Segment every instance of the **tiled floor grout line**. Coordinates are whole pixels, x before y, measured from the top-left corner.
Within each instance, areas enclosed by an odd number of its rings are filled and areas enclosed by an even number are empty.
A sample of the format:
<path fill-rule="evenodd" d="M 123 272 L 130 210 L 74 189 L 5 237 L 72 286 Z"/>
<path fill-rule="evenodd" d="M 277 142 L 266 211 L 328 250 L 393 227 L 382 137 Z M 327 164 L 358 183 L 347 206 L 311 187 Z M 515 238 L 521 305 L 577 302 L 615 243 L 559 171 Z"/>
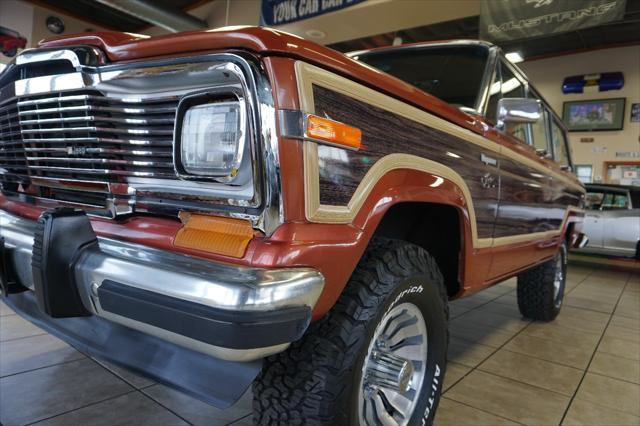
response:
<path fill-rule="evenodd" d="M 508 348 L 502 348 L 502 350 L 509 352 L 513 354 L 520 355 L 535 359 L 539 361 L 544 361 L 548 362 L 552 364 L 558 365 L 561 367 L 567 367 L 572 368 L 576 370 L 584 371 L 584 369 L 573 365 L 565 364 L 555 361 L 550 361 L 544 358 L 540 358 L 539 356 L 531 355 L 527 353 L 517 352 Z M 546 340 L 550 342 L 555 343 L 560 345 L 561 343 L 556 342 L 555 340 L 551 340 L 540 337 L 538 339 Z M 483 362 L 487 360 L 482 360 Z M 530 386 L 535 386 L 534 384 Z"/>
<path fill-rule="evenodd" d="M 477 370 L 482 372 L 486 374 L 490 374 L 504 379 L 508 379 L 512 381 L 534 387 L 539 389 L 543 389 L 549 391 L 549 389 L 540 388 L 540 387 L 512 379 L 487 372 L 483 370 L 479 370 L 478 368 L 491 357 L 506 346 L 510 342 L 519 335 L 532 324 L 535 322 L 531 320 L 529 323 L 517 332 L 510 338 L 492 352 L 473 367 L 466 373 L 447 388 L 447 391 L 444 392 L 443 395 L 444 396 L 456 385 L 462 381 L 462 380 L 473 372 Z M 569 294 L 573 291 L 583 282 L 591 275 L 589 274 L 576 284 L 567 294 Z M 471 309 L 465 313 L 469 312 L 480 307 L 490 303 L 500 297 L 505 296 L 503 295 L 490 300 L 487 302 Z M 561 424 L 573 400 L 572 396 L 560 422 Z M 559 392 L 550 391 L 561 395 L 567 397 L 567 395 L 558 393 Z M 608 322 L 607 325 L 601 334 L 604 335 L 604 332 L 608 326 Z M 477 407 L 470 406 L 471 407 L 483 411 L 485 410 L 480 409 Z M 594 350 L 594 355 L 598 345 L 600 341 L 598 341 L 598 344 Z M 494 413 L 486 411 L 487 412 L 493 415 L 497 415 Z M 508 420 L 518 422 L 512 419 L 508 418 Z M 468 342 L 470 343 L 479 344 L 476 342 Z M 511 293 L 510 291 L 504 295 Z M 622 293 L 621 291 L 620 296 L 621 298 Z M 558 365 L 563 365 L 562 363 Z M 579 387 L 579 384 L 576 391 Z M 460 402 L 455 400 L 453 401 Z M 503 418 L 505 417 L 499 416 Z M 625 285 L 626 288 L 626 282 Z M 468 341 L 464 339 L 463 340 Z M 574 394 L 575 397 L 575 391 Z"/>
<path fill-rule="evenodd" d="M 251 412 L 250 414 L 243 416 L 229 423 L 226 423 L 225 426 L 229 426 L 234 424 L 242 420 L 252 416 L 253 415 Z"/>
<path fill-rule="evenodd" d="M 526 426 L 525 424 L 519 422 L 495 413 L 486 410 L 482 408 L 478 408 L 463 402 L 450 398 L 443 394 L 442 397 L 454 402 L 465 406 L 491 415 L 517 424 L 519 425 Z"/>
<path fill-rule="evenodd" d="M 81 353 L 82 356 L 83 354 L 83 358 L 60 362 L 44 366 L 34 368 L 27 370 L 14 373 L 3 376 L 0 376 L 0 379 L 3 379 L 23 374 L 48 368 L 57 366 L 64 365 L 80 361 L 82 361 L 87 358 L 84 354 Z"/>
<path fill-rule="evenodd" d="M 456 385 L 462 381 L 466 377 L 478 369 L 478 367 L 486 361 L 492 356 L 496 353 L 517 336 L 532 323 L 530 323 L 517 332 L 501 346 L 497 348 L 473 367 L 459 379 L 448 387 L 447 391 L 443 393 L 443 396 Z M 515 419 L 508 418 L 508 420 L 518 423 Z M 482 373 L 491 374 L 482 370 L 477 370 L 484 372 Z M 478 409 L 483 410 L 477 407 L 472 406 L 472 408 Z M 492 412 L 488 412 L 493 415 L 498 415 Z M 501 377 L 500 375 L 496 377 Z"/>
<path fill-rule="evenodd" d="M 640 383 L 636 382 L 633 382 L 622 378 L 609 376 L 601 373 L 591 371 L 591 372 L 588 373 L 595 375 L 607 378 L 612 379 L 631 384 L 638 386 L 640 386 Z M 630 360 L 629 358 L 625 358 L 625 359 Z M 637 360 L 632 360 L 635 361 Z"/>
<path fill-rule="evenodd" d="M 29 426 L 51 419 L 73 412 L 82 409 L 92 406 L 114 399 L 133 393 L 138 391 L 135 388 L 127 392 L 113 396 L 78 407 L 69 410 L 44 418 L 25 424 L 24 426 Z"/>
<path fill-rule="evenodd" d="M 473 367 L 466 373 L 460 378 L 448 387 L 447 391 L 457 384 L 468 375 L 476 369 L 479 365 L 483 363 L 496 352 L 508 343 L 532 323 L 531 322 L 517 332 L 502 345 L 492 352 L 480 362 Z M 512 290 L 497 297 L 475 307 L 464 313 L 463 315 L 476 309 L 486 305 L 505 295 L 516 290 Z M 470 343 L 477 344 L 481 343 L 475 342 L 471 342 L 467 340 L 456 337 L 456 338 Z"/>
<path fill-rule="evenodd" d="M 0 340 L 0 344 L 5 344 L 3 343 L 11 342 L 23 339 L 29 338 L 46 335 L 49 335 L 49 333 L 43 332 L 44 333 L 39 333 L 37 334 L 20 337 L 4 340 Z"/>
<path fill-rule="evenodd" d="M 176 412 L 151 396 L 152 395 L 150 395 L 143 391 L 152 387 L 153 386 L 158 385 L 160 384 L 156 383 L 153 385 L 147 386 L 138 390 L 142 395 L 165 409 L 173 414 L 177 417 L 184 421 L 187 425 L 194 426 L 193 423 L 192 423 Z"/>
<path fill-rule="evenodd" d="M 543 361 L 560 366 L 569 368 L 581 371 L 584 371 L 584 369 L 579 367 L 576 367 L 571 365 L 565 364 L 555 361 L 551 361 L 547 359 L 537 356 L 529 354 L 530 353 L 524 354 L 525 353 L 515 351 L 505 347 L 504 347 L 500 349 L 515 354 L 525 356 L 536 360 Z M 549 339 L 542 339 L 544 340 L 548 340 L 553 343 L 557 343 L 557 342 L 549 340 Z"/>
<path fill-rule="evenodd" d="M 492 375 L 512 382 L 521 384 L 541 390 L 559 395 L 565 397 L 570 397 L 571 395 L 559 392 L 555 390 L 547 388 L 542 387 L 538 385 L 526 382 L 506 376 L 500 374 L 493 371 L 489 371 L 483 370 L 479 368 L 482 364 L 481 362 L 478 366 L 477 370 L 486 374 Z M 548 361 L 546 361 L 552 363 L 554 362 Z M 557 364 L 563 366 L 565 365 L 559 364 Z"/>
<path fill-rule="evenodd" d="M 600 345 L 608 328 L 610 324 L 614 314 L 622 298 L 623 293 L 627 286 L 631 277 L 629 274 L 622 290 L 619 295 L 618 299 L 610 315 L 606 325 L 598 341 L 580 380 L 564 412 L 559 425 L 562 425 L 575 398 L 587 374 Z"/>
<path fill-rule="evenodd" d="M 142 389 L 146 389 L 156 384 L 150 385 L 143 388 L 138 388 L 127 380 L 120 376 L 116 373 L 110 369 L 103 365 L 91 356 L 86 355 L 89 359 L 101 368 L 107 371 L 114 376 L 120 380 L 124 382 L 140 393 L 145 397 L 172 413 L 182 420 L 187 424 L 193 426 L 192 423 L 188 421 L 178 414 L 158 401 L 153 398 L 149 395 L 142 391 Z"/>

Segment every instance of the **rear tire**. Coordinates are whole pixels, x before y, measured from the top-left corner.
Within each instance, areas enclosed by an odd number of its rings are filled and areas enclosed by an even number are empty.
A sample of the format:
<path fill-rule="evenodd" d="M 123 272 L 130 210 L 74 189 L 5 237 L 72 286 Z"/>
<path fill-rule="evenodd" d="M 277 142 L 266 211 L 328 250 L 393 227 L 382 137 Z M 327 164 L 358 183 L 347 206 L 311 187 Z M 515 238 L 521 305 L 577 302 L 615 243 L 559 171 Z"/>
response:
<path fill-rule="evenodd" d="M 447 297 L 442 276 L 434 259 L 420 247 L 401 241 L 375 238 L 371 243 L 338 301 L 328 314 L 311 326 L 303 338 L 284 352 L 265 359 L 263 370 L 254 383 L 254 425 L 305 425 L 328 424 L 350 425 L 367 424 L 365 413 L 396 416 L 400 425 L 431 424 L 440 398 L 445 371 L 448 338 L 447 325 L 448 314 Z M 396 373 L 398 388 L 396 395 L 399 399 L 388 398 L 389 390 L 385 368 L 390 365 Z M 403 418 L 402 411 L 390 404 L 389 400 L 406 402 L 403 398 L 410 402 Z M 425 336 L 417 341 L 415 335 Z"/>
<path fill-rule="evenodd" d="M 554 258 L 532 269 L 520 274 L 517 279 L 517 293 L 519 310 L 524 317 L 535 320 L 552 321 L 559 313 L 562 305 L 566 281 L 567 253 L 566 243 L 563 241 L 557 253 Z"/>

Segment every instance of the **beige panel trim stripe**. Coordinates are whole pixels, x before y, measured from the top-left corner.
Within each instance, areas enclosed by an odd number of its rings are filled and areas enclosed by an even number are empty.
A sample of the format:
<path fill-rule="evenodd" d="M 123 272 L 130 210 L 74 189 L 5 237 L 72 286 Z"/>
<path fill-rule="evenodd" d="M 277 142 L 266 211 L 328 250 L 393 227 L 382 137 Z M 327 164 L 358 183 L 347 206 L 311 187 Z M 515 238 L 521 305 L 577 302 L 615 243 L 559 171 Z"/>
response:
<path fill-rule="evenodd" d="M 471 194 L 463 178 L 452 169 L 439 163 L 413 155 L 405 154 L 390 154 L 376 161 L 363 178 L 347 206 L 341 206 L 321 205 L 319 201 L 319 183 L 317 172 L 317 144 L 310 142 L 305 142 L 305 165 L 310 166 L 304 168 L 310 172 L 305 174 L 305 191 L 307 195 L 307 219 L 314 222 L 331 223 L 348 223 L 352 222 L 378 181 L 388 172 L 399 169 L 415 170 L 431 174 L 435 177 L 445 178 L 457 185 L 466 204 L 471 226 L 473 246 L 477 248 L 491 247 L 493 238 L 486 238 L 478 239 L 475 210 L 471 200 Z"/>
<path fill-rule="evenodd" d="M 452 169 L 442 164 L 417 156 L 406 154 L 390 154 L 376 161 L 363 178 L 346 207 L 320 204 L 318 145 L 309 141 L 304 141 L 304 167 L 305 209 L 307 221 L 321 223 L 348 223 L 352 222 L 378 181 L 388 172 L 399 169 L 410 169 L 432 174 L 449 180 L 459 187 L 466 204 L 471 226 L 473 248 L 485 248 L 555 237 L 562 231 L 571 211 L 583 211 L 571 206 L 566 210 L 561 226 L 556 230 L 496 238 L 478 238 L 475 210 L 469 188 L 463 178 Z M 322 86 L 445 132 L 449 133 L 493 151 L 505 155 L 500 145 L 476 134 L 404 103 L 312 65 L 298 61 L 296 65 L 297 78 L 301 109 L 307 113 L 314 114 L 313 83 Z M 549 174 L 545 167 L 510 150 L 505 150 L 517 161 L 528 160 L 534 168 Z M 569 184 L 575 184 L 565 177 L 561 176 Z"/>

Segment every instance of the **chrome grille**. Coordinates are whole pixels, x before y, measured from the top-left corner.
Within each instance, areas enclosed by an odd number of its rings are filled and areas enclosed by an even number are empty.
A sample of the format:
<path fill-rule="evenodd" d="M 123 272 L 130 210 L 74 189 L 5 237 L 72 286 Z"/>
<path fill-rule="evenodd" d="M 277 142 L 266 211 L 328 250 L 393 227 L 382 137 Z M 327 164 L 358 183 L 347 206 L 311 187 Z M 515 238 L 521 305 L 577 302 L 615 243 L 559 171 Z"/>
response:
<path fill-rule="evenodd" d="M 52 50 L 34 49 L 17 56 L 0 75 L 0 198 L 29 204 L 46 209 L 67 206 L 84 209 L 90 214 L 114 218 L 137 213 L 177 217 L 181 211 L 218 212 L 251 219 L 255 226 L 270 233 L 280 223 L 279 198 L 279 182 L 273 144 L 267 143 L 275 134 L 270 86 L 257 58 L 226 53 L 117 64 L 108 62 L 101 52 L 88 46 Z M 175 174 L 173 163 L 173 137 L 177 106 L 181 100 L 196 93 L 205 93 L 241 101 L 248 111 L 246 134 L 250 143 L 245 144 L 239 178 L 231 182 L 180 177 Z M 260 116 L 263 110 L 266 115 L 264 121 Z"/>
<path fill-rule="evenodd" d="M 64 179 L 110 183 L 126 182 L 127 177 L 138 177 L 171 179 L 175 178 L 172 159 L 172 144 L 177 98 L 167 98 L 142 101 L 108 98 L 97 92 L 88 91 L 83 93 L 49 93 L 43 96 L 19 98 L 0 106 L 0 168 L 6 169 L 0 180 L 27 183 L 35 178 Z"/>

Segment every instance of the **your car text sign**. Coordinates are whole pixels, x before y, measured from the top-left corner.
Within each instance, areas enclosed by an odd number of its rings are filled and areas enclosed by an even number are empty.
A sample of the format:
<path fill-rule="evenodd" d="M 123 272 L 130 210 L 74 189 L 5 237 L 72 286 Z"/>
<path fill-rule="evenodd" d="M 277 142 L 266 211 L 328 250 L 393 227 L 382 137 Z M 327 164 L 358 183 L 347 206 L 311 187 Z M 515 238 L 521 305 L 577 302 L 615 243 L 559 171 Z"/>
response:
<path fill-rule="evenodd" d="M 261 15 L 261 25 L 274 26 L 280 25 L 309 18 L 348 7 L 361 2 L 365 0 L 262 0 Z"/>

